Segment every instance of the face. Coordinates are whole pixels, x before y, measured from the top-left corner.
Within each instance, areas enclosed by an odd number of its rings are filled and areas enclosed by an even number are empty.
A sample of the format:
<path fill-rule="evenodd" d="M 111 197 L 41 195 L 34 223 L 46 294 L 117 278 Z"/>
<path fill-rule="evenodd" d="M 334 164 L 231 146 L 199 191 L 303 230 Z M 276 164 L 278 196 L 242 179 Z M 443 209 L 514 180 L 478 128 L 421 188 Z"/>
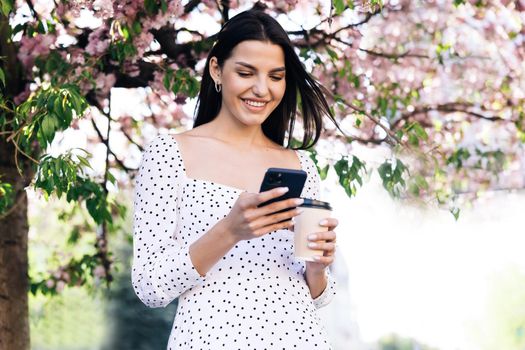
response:
<path fill-rule="evenodd" d="M 222 83 L 222 104 L 220 114 L 225 114 L 236 119 L 246 125 L 261 125 L 270 114 L 280 103 L 284 95 L 286 87 L 285 76 L 285 63 L 284 52 L 280 46 L 266 42 L 251 40 L 241 42 L 233 49 L 232 54 L 224 63 L 222 69 L 218 66 L 215 56 L 210 61 L 210 73 L 214 81 Z"/>

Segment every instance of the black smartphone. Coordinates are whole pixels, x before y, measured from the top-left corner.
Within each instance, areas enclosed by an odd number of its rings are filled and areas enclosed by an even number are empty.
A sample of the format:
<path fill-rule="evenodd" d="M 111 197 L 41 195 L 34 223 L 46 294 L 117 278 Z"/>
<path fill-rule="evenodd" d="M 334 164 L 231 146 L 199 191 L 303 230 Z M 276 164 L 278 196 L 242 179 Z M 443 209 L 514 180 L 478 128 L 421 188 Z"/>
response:
<path fill-rule="evenodd" d="M 289 191 L 278 197 L 262 203 L 257 206 L 260 207 L 279 201 L 292 198 L 299 198 L 301 194 L 308 175 L 304 170 L 299 170 L 283 168 L 269 168 L 266 172 L 260 187 L 260 192 L 267 191 L 279 187 L 288 187 Z M 293 207 L 276 212 L 278 213 L 293 209 Z"/>

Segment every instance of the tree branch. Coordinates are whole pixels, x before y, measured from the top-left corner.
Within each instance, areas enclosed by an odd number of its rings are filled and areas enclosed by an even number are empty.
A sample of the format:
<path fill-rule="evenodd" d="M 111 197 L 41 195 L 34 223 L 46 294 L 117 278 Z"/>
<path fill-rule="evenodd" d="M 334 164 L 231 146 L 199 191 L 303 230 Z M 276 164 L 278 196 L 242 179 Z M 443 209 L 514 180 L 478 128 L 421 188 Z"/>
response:
<path fill-rule="evenodd" d="M 333 99 L 342 103 L 346 106 L 358 113 L 363 115 L 367 117 L 374 122 L 374 123 L 386 132 L 387 136 L 384 140 L 385 142 L 390 143 L 397 143 L 401 145 L 406 146 L 406 145 L 402 140 L 397 137 L 393 131 L 380 122 L 380 120 L 363 110 L 357 107 L 343 99 L 339 97 L 337 98 L 329 91 L 325 92 Z"/>
<path fill-rule="evenodd" d="M 92 126 L 93 126 L 101 142 L 106 146 L 108 151 L 113 155 L 116 161 L 121 168 L 128 173 L 136 171 L 138 169 L 133 169 L 126 166 L 124 164 L 111 149 L 110 149 L 108 140 L 105 139 L 102 134 L 100 130 L 93 119 L 91 119 Z"/>
<path fill-rule="evenodd" d="M 32 0 L 26 0 L 26 2 L 28 6 L 33 17 L 38 21 L 40 21 L 40 18 L 34 7 Z"/>
<path fill-rule="evenodd" d="M 201 1 L 199 0 L 191 0 L 185 5 L 184 9 L 184 13 L 188 14 L 189 13 L 200 4 Z"/>
<path fill-rule="evenodd" d="M 388 53 L 379 52 L 371 50 L 360 48 L 357 49 L 364 52 L 368 54 L 375 56 L 382 57 L 395 60 L 398 59 L 406 57 L 412 57 L 430 59 L 432 58 L 427 55 L 417 54 L 411 54 L 409 50 L 405 52 L 400 54 Z"/>
<path fill-rule="evenodd" d="M 419 114 L 425 114 L 431 111 L 437 111 L 447 113 L 452 113 L 457 112 L 462 113 L 481 119 L 496 122 L 496 121 L 509 122 L 516 122 L 513 120 L 509 120 L 494 116 L 487 116 L 477 112 L 471 111 L 466 108 L 470 107 L 474 107 L 470 104 L 462 103 L 447 103 L 438 105 L 417 107 L 414 111 L 402 114 L 400 118 L 395 121 L 392 125 L 392 129 L 396 129 L 397 126 L 403 121 L 407 121 L 413 116 Z"/>
<path fill-rule="evenodd" d="M 136 146 L 142 153 L 144 150 L 143 146 L 142 146 L 133 140 L 129 134 L 122 128 L 120 130 L 128 140 L 128 141 Z"/>
<path fill-rule="evenodd" d="M 230 1 L 228 0 L 220 0 L 216 2 L 221 12 L 222 20 L 222 24 L 226 23 L 229 19 Z"/>

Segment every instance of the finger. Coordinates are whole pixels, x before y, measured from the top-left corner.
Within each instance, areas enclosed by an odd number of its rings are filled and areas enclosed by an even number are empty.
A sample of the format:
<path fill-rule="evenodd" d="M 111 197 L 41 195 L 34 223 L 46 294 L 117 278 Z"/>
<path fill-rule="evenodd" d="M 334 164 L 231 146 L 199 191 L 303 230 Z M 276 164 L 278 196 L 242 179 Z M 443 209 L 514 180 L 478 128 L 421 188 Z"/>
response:
<path fill-rule="evenodd" d="M 335 251 L 335 243 L 329 242 L 309 242 L 308 245 L 309 248 L 317 250 L 322 250 L 329 253 Z"/>
<path fill-rule="evenodd" d="M 286 221 L 281 223 L 278 223 L 263 227 L 254 231 L 254 235 L 258 237 L 259 237 L 271 232 L 282 229 L 286 229 L 290 227 L 293 223 L 290 219 Z"/>
<path fill-rule="evenodd" d="M 289 190 L 288 187 L 278 187 L 267 191 L 261 192 L 251 198 L 250 199 L 250 204 L 255 207 L 260 204 L 270 200 L 274 198 L 277 198 L 281 196 Z"/>
<path fill-rule="evenodd" d="M 320 220 L 319 224 L 320 226 L 329 227 L 331 231 L 333 228 L 337 227 L 339 222 L 338 221 L 336 218 L 333 218 L 329 217 L 322 220 Z"/>
<path fill-rule="evenodd" d="M 289 198 L 291 199 L 282 200 L 259 208 L 253 209 L 251 214 L 255 217 L 262 216 L 270 214 L 275 213 L 281 210 L 290 208 L 294 208 L 298 206 L 304 202 L 304 200 L 300 198 Z"/>
<path fill-rule="evenodd" d="M 315 256 L 314 257 L 314 261 L 318 263 L 320 263 L 326 266 L 327 266 L 333 263 L 334 259 L 333 256 L 321 256 L 317 255 Z"/>
<path fill-rule="evenodd" d="M 272 224 L 277 223 L 283 220 L 290 219 L 295 216 L 299 215 L 302 211 L 302 209 L 297 208 L 287 211 L 267 216 L 262 216 L 250 223 L 250 227 L 253 229 L 257 229 L 261 227 L 267 226 Z"/>
<path fill-rule="evenodd" d="M 317 232 L 309 235 L 308 238 L 309 241 L 335 241 L 336 239 L 336 235 L 335 231 L 326 231 L 324 232 Z"/>

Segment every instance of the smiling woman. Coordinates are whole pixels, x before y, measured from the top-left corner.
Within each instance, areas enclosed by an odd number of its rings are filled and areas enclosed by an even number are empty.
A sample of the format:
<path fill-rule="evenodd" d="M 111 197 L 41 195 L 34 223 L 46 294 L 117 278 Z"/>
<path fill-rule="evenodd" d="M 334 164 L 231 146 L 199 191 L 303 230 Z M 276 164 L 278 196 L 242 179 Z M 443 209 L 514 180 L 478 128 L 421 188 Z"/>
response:
<path fill-rule="evenodd" d="M 232 91 L 237 100 L 250 100 L 254 102 L 268 102 L 269 105 L 262 109 L 266 118 L 261 126 L 264 135 L 276 143 L 283 145 L 287 130 L 289 137 L 289 147 L 297 114 L 298 96 L 300 100 L 302 123 L 304 132 L 301 149 L 310 148 L 318 141 L 323 123 L 323 115 L 328 117 L 339 128 L 331 112 L 324 95 L 325 90 L 304 68 L 295 51 L 289 38 L 284 30 L 274 19 L 260 11 L 251 10 L 236 16 L 224 24 L 218 35 L 217 41 L 210 52 L 204 68 L 194 127 L 198 127 L 215 119 L 221 111 L 222 104 L 230 92 L 221 90 L 230 87 L 237 89 L 244 87 L 244 91 Z M 242 84 L 240 78 L 245 78 L 246 82 Z M 254 88 L 248 92 L 249 87 Z"/>
<path fill-rule="evenodd" d="M 217 86 L 221 86 L 223 107 L 219 113 L 227 115 L 218 117 L 234 118 L 247 125 L 259 125 L 263 123 L 271 112 L 280 104 L 286 89 L 284 53 L 280 46 L 269 42 L 251 40 L 241 42 L 232 51 L 231 57 L 225 61 L 221 70 L 216 56 L 210 58 L 210 73 Z M 261 55 L 262 51 L 266 55 Z"/>
<path fill-rule="evenodd" d="M 266 170 L 271 167 L 303 170 L 308 175 L 300 197 L 320 200 L 319 176 L 314 163 L 303 150 L 314 145 L 319 137 L 325 115 L 333 120 L 321 86 L 305 71 L 293 49 L 285 31 L 273 18 L 258 10 L 250 10 L 234 17 L 223 26 L 207 60 L 202 81 L 197 114 L 193 129 L 176 135 L 160 135 L 146 146 L 136 183 L 134 226 L 134 254 L 132 274 L 133 286 L 138 297 L 149 307 L 164 307 L 178 297 L 179 303 L 168 345 L 168 349 L 332 349 L 317 310 L 329 303 L 335 294 L 335 282 L 328 268 L 334 261 L 336 218 L 325 218 L 325 232 L 311 232 L 310 243 L 319 253 L 312 262 L 294 258 L 293 218 L 300 214 L 299 206 L 304 199 L 292 198 L 259 207 L 260 204 L 279 197 L 287 191 L 282 187 L 258 193 Z M 290 149 L 299 96 L 301 101 L 301 114 L 304 133 L 301 148 Z M 283 146 L 288 131 L 288 146 Z"/>

